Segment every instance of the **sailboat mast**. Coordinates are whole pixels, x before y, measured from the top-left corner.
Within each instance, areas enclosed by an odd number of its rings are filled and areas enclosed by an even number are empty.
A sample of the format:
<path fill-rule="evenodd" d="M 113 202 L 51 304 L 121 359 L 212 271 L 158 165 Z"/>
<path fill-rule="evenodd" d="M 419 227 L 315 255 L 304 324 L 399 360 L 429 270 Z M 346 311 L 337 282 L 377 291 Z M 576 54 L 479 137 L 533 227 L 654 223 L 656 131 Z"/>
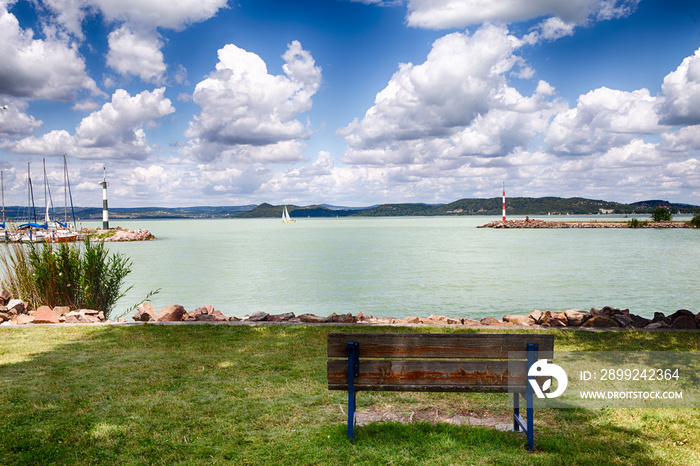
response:
<path fill-rule="evenodd" d="M 50 203 L 49 202 L 48 187 L 45 158 L 43 160 L 44 181 L 45 201 L 45 220 L 46 226 L 48 229 L 48 225 L 50 220 L 49 211 L 49 207 Z"/>
<path fill-rule="evenodd" d="M 74 209 L 72 197 L 72 193 L 70 187 L 70 182 L 67 167 L 66 156 L 64 153 L 63 157 L 64 161 L 64 177 L 66 181 L 68 195 L 70 198 L 71 207 L 73 222 L 73 227 L 77 229 L 77 223 L 76 221 Z"/>
<path fill-rule="evenodd" d="M 67 171 L 66 158 L 64 153 L 63 157 L 64 161 L 64 208 L 65 206 L 64 215 L 64 223 L 68 224 L 67 209 L 68 200 L 67 181 Z"/>
<path fill-rule="evenodd" d="M 31 180 L 30 163 L 28 161 L 28 208 L 31 208 L 31 220 L 36 224 L 36 211 L 33 194 L 33 189 Z"/>
<path fill-rule="evenodd" d="M 6 221 L 5 209 L 4 192 L 4 171 L 0 171 L 0 183 L 2 194 L 2 213 L 3 225 Z"/>

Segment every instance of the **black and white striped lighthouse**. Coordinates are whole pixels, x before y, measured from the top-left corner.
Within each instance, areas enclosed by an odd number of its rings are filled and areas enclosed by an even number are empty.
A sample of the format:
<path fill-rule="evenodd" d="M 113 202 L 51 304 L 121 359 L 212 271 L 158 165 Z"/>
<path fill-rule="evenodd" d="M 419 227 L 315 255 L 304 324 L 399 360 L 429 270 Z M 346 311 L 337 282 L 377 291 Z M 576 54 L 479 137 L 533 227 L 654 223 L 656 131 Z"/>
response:
<path fill-rule="evenodd" d="M 108 209 L 107 192 L 106 171 L 106 167 L 103 167 L 104 172 L 103 177 L 103 182 L 99 183 L 103 186 L 103 229 L 108 231 L 109 227 L 109 214 Z"/>

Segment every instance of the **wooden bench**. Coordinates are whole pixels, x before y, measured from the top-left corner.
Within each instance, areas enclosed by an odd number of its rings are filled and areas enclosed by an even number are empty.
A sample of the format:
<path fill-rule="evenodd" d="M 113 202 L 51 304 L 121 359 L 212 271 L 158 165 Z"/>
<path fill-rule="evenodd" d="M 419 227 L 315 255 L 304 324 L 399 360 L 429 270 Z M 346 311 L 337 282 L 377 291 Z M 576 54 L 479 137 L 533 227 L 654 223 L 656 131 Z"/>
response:
<path fill-rule="evenodd" d="M 504 334 L 425 334 L 407 333 L 385 334 L 362 333 L 358 334 L 340 333 L 330 333 L 328 337 L 327 381 L 329 390 L 348 390 L 348 438 L 352 440 L 354 431 L 356 391 L 480 392 L 513 393 L 513 427 L 515 431 L 524 430 L 527 434 L 528 450 L 532 451 L 534 446 L 533 417 L 533 389 L 528 380 L 528 369 L 540 358 L 553 358 L 554 335 Z M 519 409 L 520 395 L 526 398 L 527 422 L 521 417 Z"/>

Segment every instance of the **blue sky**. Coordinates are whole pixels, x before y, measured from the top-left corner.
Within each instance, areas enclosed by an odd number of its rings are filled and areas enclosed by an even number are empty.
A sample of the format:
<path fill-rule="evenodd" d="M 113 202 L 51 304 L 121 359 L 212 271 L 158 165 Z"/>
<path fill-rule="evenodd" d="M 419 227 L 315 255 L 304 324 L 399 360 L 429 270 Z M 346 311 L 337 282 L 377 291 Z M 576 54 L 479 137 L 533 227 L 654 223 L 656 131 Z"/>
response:
<path fill-rule="evenodd" d="M 448 202 L 467 197 L 497 197 L 504 181 L 511 196 L 578 196 L 628 202 L 658 198 L 700 205 L 700 3 L 692 1 L 628 0 L 571 0 L 567 2 L 499 0 L 326 0 L 322 1 L 240 0 L 0 0 L 0 107 L 0 168 L 4 171 L 6 204 L 25 203 L 27 162 L 31 162 L 34 185 L 41 184 L 43 158 L 54 194 L 62 192 L 62 154 L 67 155 L 75 204 L 100 206 L 102 167 L 106 165 L 113 207 L 325 203 L 354 206 L 388 202 Z"/>

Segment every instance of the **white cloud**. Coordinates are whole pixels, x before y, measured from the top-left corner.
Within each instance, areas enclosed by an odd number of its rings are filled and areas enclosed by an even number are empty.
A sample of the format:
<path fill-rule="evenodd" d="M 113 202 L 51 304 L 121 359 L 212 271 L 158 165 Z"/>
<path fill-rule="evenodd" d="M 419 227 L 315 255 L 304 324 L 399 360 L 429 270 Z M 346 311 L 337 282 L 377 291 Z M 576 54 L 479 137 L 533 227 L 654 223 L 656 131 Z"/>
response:
<path fill-rule="evenodd" d="M 111 32 L 108 37 L 109 49 L 107 56 L 107 65 L 122 75 L 132 74 L 147 82 L 160 82 L 163 78 L 166 68 L 163 55 L 161 51 L 162 43 L 155 31 L 145 30 L 133 31 L 125 25 Z"/>
<path fill-rule="evenodd" d="M 663 139 L 665 149 L 673 152 L 700 151 L 700 125 L 681 127 L 678 131 L 673 132 L 669 132 L 662 134 L 662 141 Z"/>
<path fill-rule="evenodd" d="M 175 2 L 171 0 L 84 0 L 86 5 L 99 8 L 108 20 L 116 22 L 125 21 L 136 24 L 180 30 L 188 26 L 212 18 L 221 8 L 226 8 L 228 0 L 179 0 Z"/>
<path fill-rule="evenodd" d="M 426 163 L 441 159 L 453 159 L 468 155 L 505 155 L 516 147 L 529 143 L 536 133 L 544 129 L 552 103 L 547 99 L 555 92 L 547 82 L 540 82 L 534 95 L 528 99 L 508 84 L 504 75 L 525 66 L 523 60 L 513 53 L 522 43 L 501 26 L 486 25 L 471 35 L 467 33 L 453 33 L 436 40 L 425 62 L 418 65 L 402 64 L 384 89 L 377 94 L 374 104 L 361 120 L 356 120 L 338 132 L 346 138 L 348 149 L 343 161 L 354 164 Z"/>
<path fill-rule="evenodd" d="M 432 29 L 457 28 L 488 22 L 503 22 L 507 23 L 525 21 L 542 17 L 554 16 L 566 23 L 584 23 L 590 19 L 604 20 L 622 17 L 628 15 L 635 10 L 640 0 L 568 0 L 564 1 L 536 0 L 523 1 L 519 0 L 409 0 L 407 21 L 410 26 Z"/>
<path fill-rule="evenodd" d="M 144 126 L 175 111 L 169 99 L 164 97 L 164 87 L 151 91 L 144 91 L 132 97 L 126 91 L 119 89 L 113 94 L 111 102 L 104 104 L 101 109 L 92 113 L 83 119 L 72 136 L 66 130 L 55 130 L 38 137 L 34 136 L 11 142 L 6 142 L 3 147 L 16 153 L 44 155 L 59 155 L 66 153 L 78 158 L 104 159 L 109 158 L 143 160 L 153 151 L 153 147 L 147 144 Z"/>
<path fill-rule="evenodd" d="M 190 153 L 197 154 L 202 160 L 211 160 L 227 153 L 238 153 L 238 157 L 244 157 L 246 152 L 251 160 L 258 160 L 287 162 L 300 160 L 297 139 L 306 137 L 307 129 L 296 117 L 311 109 L 313 96 L 321 84 L 321 71 L 315 64 L 311 55 L 303 49 L 298 41 L 290 43 L 284 55 L 283 75 L 269 75 L 265 62 L 257 55 L 230 44 L 218 51 L 219 61 L 214 72 L 196 86 L 193 99 L 202 109 L 190 124 L 185 136 L 193 139 L 190 144 Z"/>
<path fill-rule="evenodd" d="M 545 142 L 552 151 L 558 154 L 578 155 L 604 151 L 610 147 L 626 144 L 641 134 L 660 134 L 665 128 L 659 124 L 659 117 L 657 113 L 657 99 L 651 96 L 648 90 L 644 89 L 631 92 L 622 91 L 605 88 L 599 88 L 579 97 L 577 107 L 563 112 L 556 116 L 548 129 Z"/>
<path fill-rule="evenodd" d="M 166 68 L 161 50 L 163 44 L 157 31 L 158 28 L 182 30 L 191 25 L 211 18 L 220 10 L 227 7 L 227 0 L 179 0 L 175 2 L 167 0 L 43 0 L 44 4 L 53 12 L 54 17 L 45 24 L 45 29 L 83 41 L 85 37 L 82 30 L 82 23 L 86 16 L 99 12 L 108 23 L 119 25 L 109 36 L 109 51 L 107 64 L 120 74 L 137 76 L 144 81 L 159 83 L 163 81 Z M 179 79 L 182 73 L 178 71 L 175 78 Z"/>
<path fill-rule="evenodd" d="M 42 125 L 42 121 L 38 121 L 32 116 L 26 114 L 27 105 L 24 101 L 17 99 L 0 99 L 0 106 L 5 109 L 0 109 L 0 137 L 6 137 L 15 138 L 30 134 Z"/>
<path fill-rule="evenodd" d="M 7 11 L 4 5 L 0 5 L 0 78 L 0 94 L 37 99 L 48 99 L 68 101 L 74 100 L 82 89 L 86 89 L 94 95 L 100 94 L 95 82 L 86 73 L 84 59 L 80 56 L 76 45 L 55 38 L 35 39 L 32 29 L 22 29 L 16 17 Z"/>
<path fill-rule="evenodd" d="M 700 124 L 700 48 L 693 55 L 685 58 L 676 70 L 668 74 L 664 79 L 662 86 L 662 91 L 665 96 L 665 100 L 661 107 L 664 114 L 664 123 L 674 125 L 678 124 L 689 125 Z"/>

